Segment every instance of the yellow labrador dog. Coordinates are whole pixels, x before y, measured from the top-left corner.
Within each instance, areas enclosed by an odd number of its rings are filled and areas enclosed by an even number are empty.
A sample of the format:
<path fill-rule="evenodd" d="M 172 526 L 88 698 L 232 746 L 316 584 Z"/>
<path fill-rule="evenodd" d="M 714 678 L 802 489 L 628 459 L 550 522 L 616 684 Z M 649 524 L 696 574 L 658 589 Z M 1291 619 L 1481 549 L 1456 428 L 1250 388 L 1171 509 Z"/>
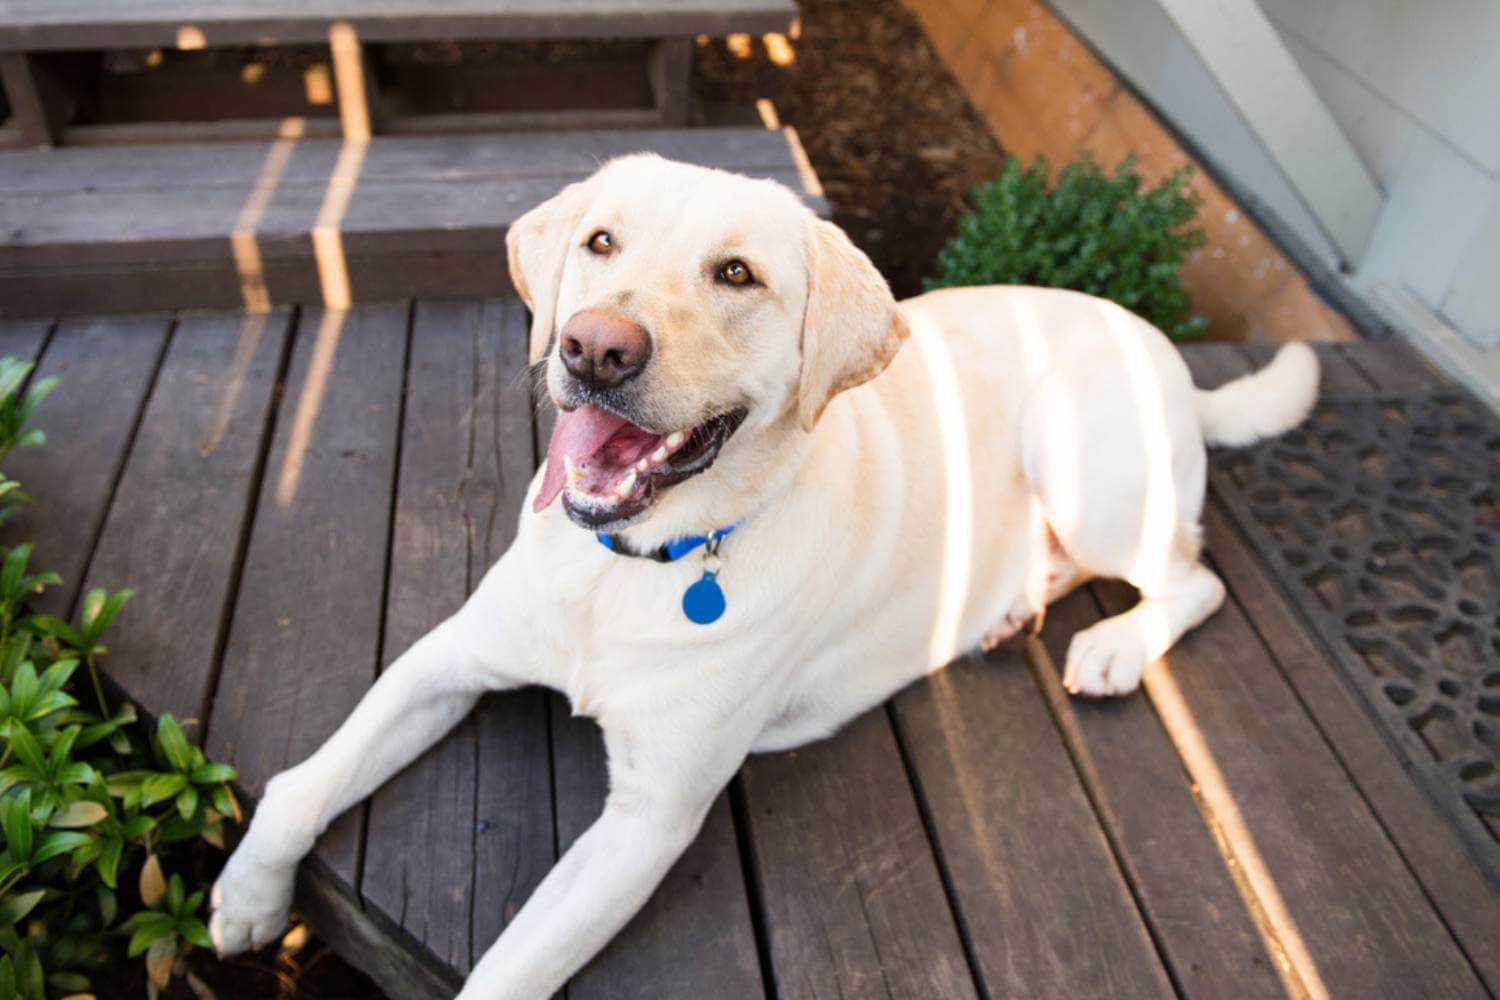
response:
<path fill-rule="evenodd" d="M 1318 362 L 1306 345 L 1286 346 L 1267 369 L 1212 392 L 1200 391 L 1164 335 L 1117 305 L 1068 291 L 1001 286 L 938 291 L 898 304 L 866 256 L 780 185 L 641 155 L 615 160 L 518 220 L 508 238 L 513 283 L 534 314 L 529 348 L 560 411 L 545 465 L 531 485 L 517 539 L 464 607 L 398 659 L 321 750 L 270 782 L 249 831 L 214 889 L 213 939 L 223 954 L 265 944 L 283 929 L 296 867 L 329 823 L 433 744 L 471 709 L 482 692 L 538 684 L 559 690 L 603 727 L 611 785 L 602 815 L 561 860 L 474 969 L 462 996 L 527 1000 L 549 997 L 630 919 L 695 836 L 709 806 L 748 754 L 815 741 L 965 651 L 1006 638 L 1087 577 L 1125 578 L 1141 591 L 1140 604 L 1073 637 L 1065 685 L 1080 696 L 1123 695 L 1136 689 L 1144 666 L 1219 607 L 1225 588 L 1198 560 L 1207 443 L 1243 444 L 1297 425 L 1315 401 Z"/>

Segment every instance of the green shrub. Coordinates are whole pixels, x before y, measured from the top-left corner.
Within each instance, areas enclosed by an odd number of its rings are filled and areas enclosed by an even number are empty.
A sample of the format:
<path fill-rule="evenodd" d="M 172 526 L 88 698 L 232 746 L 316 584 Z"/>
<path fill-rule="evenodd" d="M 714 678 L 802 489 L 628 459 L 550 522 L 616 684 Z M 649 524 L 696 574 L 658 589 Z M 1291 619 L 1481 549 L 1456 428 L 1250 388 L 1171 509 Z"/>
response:
<path fill-rule="evenodd" d="M 1198 197 L 1187 188 L 1192 168 L 1184 168 L 1145 192 L 1133 158 L 1126 158 L 1109 176 L 1087 155 L 1064 168 L 1049 191 L 1047 161 L 1040 156 L 1027 168 L 1012 156 L 998 178 L 975 193 L 973 211 L 959 218 L 954 234 L 937 256 L 934 273 L 925 288 L 989 284 L 1024 284 L 1073 289 L 1110 299 L 1142 316 L 1176 340 L 1199 335 L 1207 321 L 1190 313 L 1191 302 L 1178 273 L 1187 256 L 1205 240 L 1195 223 Z"/>
<path fill-rule="evenodd" d="M 144 955 L 149 982 L 163 989 L 189 949 L 212 947 L 202 917 L 203 891 L 188 892 L 181 875 L 164 873 L 163 860 L 188 860 L 187 845 L 200 839 L 223 849 L 227 823 L 240 816 L 230 785 L 235 773 L 226 765 L 209 763 L 168 714 L 148 728 L 128 702 L 111 708 L 99 679 L 98 660 L 108 652 L 102 637 L 132 593 L 89 590 L 73 623 L 34 611 L 30 604 L 45 587 L 61 582 L 55 573 L 30 571 L 31 544 L 0 548 L 0 804 L 0 998 L 32 1000 L 86 993 L 91 972 L 109 964 Z M 18 395 L 31 366 L 0 358 L 0 458 L 16 446 L 42 444 L 42 432 L 25 428 L 31 411 L 53 386 L 49 379 Z M 24 501 L 16 483 L 0 474 L 0 521 Z"/>

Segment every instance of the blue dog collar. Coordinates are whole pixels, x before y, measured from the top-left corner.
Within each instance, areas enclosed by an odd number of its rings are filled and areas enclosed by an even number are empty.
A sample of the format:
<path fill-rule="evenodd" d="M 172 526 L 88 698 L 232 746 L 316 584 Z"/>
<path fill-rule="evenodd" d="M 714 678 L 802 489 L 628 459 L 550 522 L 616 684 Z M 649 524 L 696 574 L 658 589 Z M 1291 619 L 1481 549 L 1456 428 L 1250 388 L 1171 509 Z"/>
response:
<path fill-rule="evenodd" d="M 636 551 L 618 535 L 600 532 L 595 535 L 600 544 L 615 554 L 667 563 L 674 562 L 690 554 L 699 548 L 703 549 L 703 572 L 699 579 L 689 586 L 683 594 L 682 607 L 685 616 L 696 624 L 707 625 L 721 618 L 728 605 L 724 593 L 716 578 L 720 564 L 719 549 L 724 539 L 738 527 L 737 523 L 704 535 L 693 535 L 674 540 L 648 552 Z"/>

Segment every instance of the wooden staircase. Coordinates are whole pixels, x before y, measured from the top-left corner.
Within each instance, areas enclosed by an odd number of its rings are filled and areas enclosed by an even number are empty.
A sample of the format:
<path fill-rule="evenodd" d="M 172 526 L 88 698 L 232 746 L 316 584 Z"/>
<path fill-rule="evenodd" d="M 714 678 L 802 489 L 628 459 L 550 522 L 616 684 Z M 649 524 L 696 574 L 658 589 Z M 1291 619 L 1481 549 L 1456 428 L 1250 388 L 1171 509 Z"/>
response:
<path fill-rule="evenodd" d="M 688 91 L 694 36 L 787 30 L 796 12 L 792 0 L 604 0 L 420 0 L 237 0 L 214 3 L 184 0 L 0 0 L 0 62 L 9 116 L 0 130 L 0 318 L 191 307 L 236 307 L 260 312 L 278 305 L 317 303 L 341 308 L 356 302 L 451 294 L 501 295 L 509 291 L 502 250 L 505 229 L 518 215 L 614 155 L 644 150 L 782 180 L 818 205 L 820 192 L 793 133 L 756 128 L 688 128 L 697 116 Z M 201 78 L 225 96 L 226 119 L 202 121 L 203 98 L 187 99 L 181 74 L 161 94 L 157 121 L 91 122 L 89 109 L 107 105 L 97 66 L 104 52 L 149 47 L 148 62 L 167 50 L 314 45 L 306 90 L 326 80 L 324 103 L 303 108 L 263 102 L 237 79 Z M 628 39 L 630 58 L 575 62 L 469 80 L 466 86 L 514 91 L 472 113 L 415 112 L 380 66 L 385 46 L 437 42 L 576 40 Z"/>

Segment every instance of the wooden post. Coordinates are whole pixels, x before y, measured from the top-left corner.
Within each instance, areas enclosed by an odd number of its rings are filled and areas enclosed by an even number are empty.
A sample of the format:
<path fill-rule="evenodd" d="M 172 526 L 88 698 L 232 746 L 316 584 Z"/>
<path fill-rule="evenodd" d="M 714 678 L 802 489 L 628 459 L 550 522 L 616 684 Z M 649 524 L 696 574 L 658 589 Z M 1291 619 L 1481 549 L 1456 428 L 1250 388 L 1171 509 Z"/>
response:
<path fill-rule="evenodd" d="M 690 107 L 689 88 L 692 67 L 693 41 L 689 38 L 669 38 L 658 41 L 651 51 L 648 64 L 649 79 L 658 113 L 664 126 L 679 127 L 687 125 Z"/>
<path fill-rule="evenodd" d="M 16 128 L 24 145 L 42 147 L 57 145 L 72 108 L 61 83 L 39 57 L 31 53 L 10 52 L 0 54 L 0 76 L 11 111 L 11 122 Z"/>

